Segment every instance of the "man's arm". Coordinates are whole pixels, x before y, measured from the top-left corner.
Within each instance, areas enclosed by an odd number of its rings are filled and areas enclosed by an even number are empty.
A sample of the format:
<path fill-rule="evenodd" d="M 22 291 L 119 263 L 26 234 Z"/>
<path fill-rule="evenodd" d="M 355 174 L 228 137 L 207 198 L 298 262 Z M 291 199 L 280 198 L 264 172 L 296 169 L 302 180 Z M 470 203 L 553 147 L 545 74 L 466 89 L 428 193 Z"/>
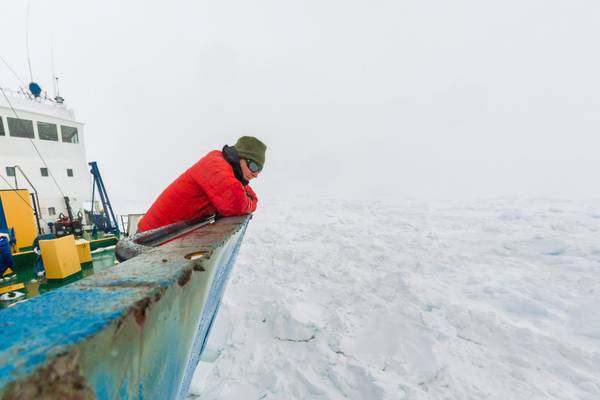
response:
<path fill-rule="evenodd" d="M 224 216 L 233 216 L 249 214 L 255 211 L 257 203 L 256 193 L 248 186 L 244 187 L 241 182 L 232 175 L 228 171 L 223 169 L 218 163 L 209 162 L 196 171 L 192 171 L 192 177 L 203 189 L 212 203 L 220 214 Z"/>

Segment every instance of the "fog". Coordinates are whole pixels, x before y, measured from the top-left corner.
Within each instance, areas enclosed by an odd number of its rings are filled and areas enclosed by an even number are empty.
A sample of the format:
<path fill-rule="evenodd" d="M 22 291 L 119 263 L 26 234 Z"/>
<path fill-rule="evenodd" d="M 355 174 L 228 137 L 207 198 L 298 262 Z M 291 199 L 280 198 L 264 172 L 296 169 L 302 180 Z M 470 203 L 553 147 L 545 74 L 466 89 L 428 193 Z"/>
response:
<path fill-rule="evenodd" d="M 597 50 L 600 33 L 600 3 L 593 1 L 362 1 L 174 1 L 108 1 L 99 2 L 31 0 L 29 20 L 29 47 L 34 80 L 52 93 L 51 47 L 62 96 L 85 125 L 88 159 L 97 160 L 116 206 L 134 200 L 148 205 L 169 182 L 207 152 L 235 142 L 238 135 L 256 135 L 268 145 L 266 168 L 253 186 L 261 199 L 296 197 L 346 197 L 350 198 L 523 196 L 578 197 L 600 196 L 597 174 L 600 169 L 600 54 Z M 29 81 L 26 46 L 27 2 L 0 0 L 2 19 L 0 26 L 0 54 L 25 82 Z M 0 86 L 17 88 L 21 83 L 0 63 Z"/>

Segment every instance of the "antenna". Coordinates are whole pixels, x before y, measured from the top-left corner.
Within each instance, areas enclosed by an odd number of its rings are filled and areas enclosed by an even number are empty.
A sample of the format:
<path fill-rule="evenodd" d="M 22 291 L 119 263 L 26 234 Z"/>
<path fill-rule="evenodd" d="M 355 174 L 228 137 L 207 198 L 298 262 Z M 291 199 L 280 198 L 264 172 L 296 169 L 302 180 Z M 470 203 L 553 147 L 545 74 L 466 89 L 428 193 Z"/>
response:
<path fill-rule="evenodd" d="M 30 9 L 31 1 L 29 0 L 27 5 L 26 22 L 26 44 L 27 58 L 30 76 L 30 81 L 33 82 L 33 78 L 32 71 L 30 56 L 29 43 L 29 21 Z"/>
<path fill-rule="evenodd" d="M 56 85 L 55 84 L 56 90 L 56 95 L 54 99 L 58 104 L 63 104 L 64 102 L 64 98 L 60 96 L 58 81 L 60 79 L 56 76 L 54 76 L 54 78 Z"/>
<path fill-rule="evenodd" d="M 51 62 L 53 83 L 54 95 L 55 98 L 58 97 L 58 85 L 57 78 L 55 73 L 54 52 L 54 48 L 53 35 L 51 38 Z"/>
<path fill-rule="evenodd" d="M 36 99 L 40 97 L 42 90 L 41 88 L 33 79 L 31 63 L 29 45 L 29 20 L 31 1 L 29 0 L 27 5 L 26 26 L 26 41 L 27 59 L 29 68 L 30 78 L 30 83 L 28 87 L 31 93 Z"/>
<path fill-rule="evenodd" d="M 51 42 L 51 60 L 53 84 L 54 92 L 54 100 L 55 100 L 57 104 L 63 104 L 64 102 L 64 98 L 60 96 L 60 94 L 58 82 L 59 78 L 57 77 L 55 72 L 54 53 L 54 46 L 53 37 L 52 35 Z"/>

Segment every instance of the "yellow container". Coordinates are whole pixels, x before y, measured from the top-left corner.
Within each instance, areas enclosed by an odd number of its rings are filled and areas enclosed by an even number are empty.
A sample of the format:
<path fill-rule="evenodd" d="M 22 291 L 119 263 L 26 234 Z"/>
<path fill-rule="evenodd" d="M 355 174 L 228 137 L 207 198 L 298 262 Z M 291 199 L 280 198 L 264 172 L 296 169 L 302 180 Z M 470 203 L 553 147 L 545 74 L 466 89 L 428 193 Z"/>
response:
<path fill-rule="evenodd" d="M 44 240 L 39 241 L 41 254 L 47 279 L 62 279 L 70 276 L 82 270 L 81 269 L 78 252 L 73 234 L 56 239 Z"/>
<path fill-rule="evenodd" d="M 37 234 L 37 231 L 30 195 L 28 190 L 0 190 L 0 211 L 3 211 L 5 221 L 8 228 L 14 228 L 17 242 L 18 249 L 30 248 Z"/>
<path fill-rule="evenodd" d="M 84 239 L 79 239 L 75 241 L 77 248 L 79 259 L 80 264 L 82 264 L 92 262 L 92 258 L 90 242 Z"/>

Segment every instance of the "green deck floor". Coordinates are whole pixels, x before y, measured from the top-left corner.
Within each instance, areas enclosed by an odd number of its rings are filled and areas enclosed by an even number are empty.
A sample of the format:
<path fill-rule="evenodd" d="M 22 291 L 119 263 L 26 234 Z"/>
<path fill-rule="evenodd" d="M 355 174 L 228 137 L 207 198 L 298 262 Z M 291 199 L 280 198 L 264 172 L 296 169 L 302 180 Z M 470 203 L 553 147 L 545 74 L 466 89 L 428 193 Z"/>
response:
<path fill-rule="evenodd" d="M 0 289 L 4 287 L 21 283 L 25 285 L 25 289 L 18 289 L 17 291 L 25 295 L 13 300 L 0 300 L 0 309 L 8 307 L 15 303 L 41 294 L 77 281 L 95 273 L 114 266 L 116 262 L 116 258 L 114 252 L 114 245 L 104 250 L 99 249 L 92 254 L 93 261 L 82 265 L 81 271 L 63 280 L 49 280 L 45 277 L 38 278 L 34 275 L 33 270 L 34 257 L 27 257 L 28 263 L 19 262 L 15 268 L 16 276 L 11 279 L 3 278 L 0 282 Z"/>

